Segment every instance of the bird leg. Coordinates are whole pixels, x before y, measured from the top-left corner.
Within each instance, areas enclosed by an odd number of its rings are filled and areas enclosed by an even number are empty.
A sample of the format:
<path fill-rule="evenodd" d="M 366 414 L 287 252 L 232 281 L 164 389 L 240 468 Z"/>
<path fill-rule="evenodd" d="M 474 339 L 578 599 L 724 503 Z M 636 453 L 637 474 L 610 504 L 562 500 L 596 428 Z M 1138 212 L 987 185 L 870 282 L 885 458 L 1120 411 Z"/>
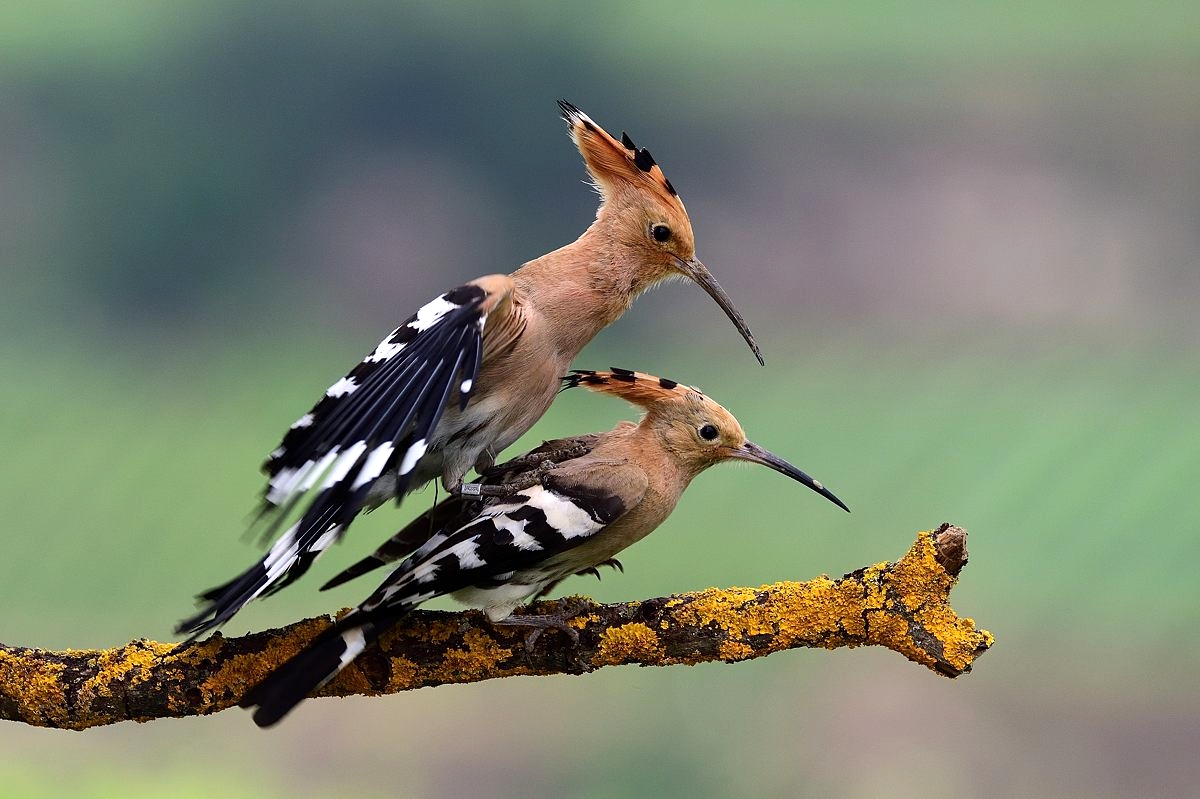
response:
<path fill-rule="evenodd" d="M 479 483 L 460 483 L 449 488 L 449 493 L 456 496 L 471 497 L 505 497 L 510 496 L 526 486 L 517 486 L 516 484 L 486 485 Z"/>
<path fill-rule="evenodd" d="M 494 484 L 474 483 L 460 483 L 456 486 L 452 486 L 449 490 L 451 494 L 473 497 L 506 497 L 511 496 L 527 488 L 540 484 L 543 480 L 556 466 L 556 462 L 549 460 L 543 460 L 537 467 L 520 475 L 518 479 L 508 482 Z"/>
<path fill-rule="evenodd" d="M 514 479 L 495 483 L 459 483 L 448 487 L 449 492 L 455 495 L 475 497 L 507 497 L 542 482 L 544 478 L 557 464 L 582 456 L 589 451 L 589 447 L 582 444 L 539 452 L 531 452 L 495 466 L 490 452 L 481 455 L 475 466 L 476 472 L 485 480 L 505 476 L 514 472 L 518 473 Z"/>
<path fill-rule="evenodd" d="M 525 649 L 531 653 L 537 641 L 546 629 L 557 629 L 569 637 L 573 646 L 577 646 L 579 642 L 578 631 L 567 623 L 593 604 L 588 600 L 578 600 L 567 605 L 564 610 L 554 614 L 533 614 L 511 615 L 501 620 L 493 622 L 494 625 L 507 626 L 521 626 L 533 628 L 525 640 Z M 563 604 L 566 600 L 560 600 L 559 605 Z"/>
<path fill-rule="evenodd" d="M 584 445 L 577 445 L 540 452 L 536 451 L 527 453 L 495 466 L 489 465 L 483 469 L 475 468 L 481 476 L 487 478 L 513 471 L 519 471 L 529 469 L 536 465 L 540 468 L 544 468 L 549 464 L 556 464 L 582 456 L 588 452 L 588 447 Z"/>

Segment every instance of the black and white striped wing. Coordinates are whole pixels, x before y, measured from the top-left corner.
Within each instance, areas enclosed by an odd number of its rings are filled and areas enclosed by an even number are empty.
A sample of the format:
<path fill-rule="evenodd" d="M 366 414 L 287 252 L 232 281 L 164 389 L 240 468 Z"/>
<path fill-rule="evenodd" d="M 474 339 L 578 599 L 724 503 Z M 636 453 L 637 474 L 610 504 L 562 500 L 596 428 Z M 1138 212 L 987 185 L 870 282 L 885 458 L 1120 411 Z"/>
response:
<path fill-rule="evenodd" d="M 342 571 L 323 585 L 321 590 L 328 590 L 386 565 L 406 558 L 427 542 L 433 535 L 462 527 L 485 508 L 485 500 L 479 497 L 452 495 L 417 517 L 385 542 L 371 554 Z M 516 482 L 546 462 L 558 463 L 583 456 L 590 452 L 600 434 L 588 434 L 580 436 L 546 441 L 536 448 L 504 463 L 495 465 L 485 470 L 483 477 L 471 482 L 488 485 L 497 485 Z"/>
<path fill-rule="evenodd" d="M 507 585 L 516 573 L 527 571 L 595 537 L 643 499 L 646 488 L 645 474 L 628 464 L 604 464 L 590 469 L 591 476 L 614 478 L 597 482 L 564 476 L 502 500 L 491 501 L 476 517 L 451 533 L 441 532 L 429 539 L 367 599 L 250 691 L 240 705 L 256 708 L 253 721 L 264 727 L 275 723 L 318 687 L 330 680 L 415 606 L 429 599 L 473 587 L 488 590 Z M 539 584 L 513 586 L 517 595 L 532 596 Z"/>
<path fill-rule="evenodd" d="M 389 576 L 379 589 L 356 609 L 357 613 L 404 612 L 431 598 L 473 588 L 486 591 L 508 584 L 518 573 L 527 573 L 529 597 L 540 589 L 539 568 L 558 556 L 594 538 L 641 501 L 648 485 L 644 472 L 632 465 L 607 463 L 551 475 L 543 482 L 509 498 L 493 500 L 473 519 L 454 531 L 435 534 Z M 547 571 L 546 581 L 554 579 Z"/>
<path fill-rule="evenodd" d="M 385 338 L 350 373 L 332 385 L 311 410 L 294 423 L 263 467 L 269 477 L 262 513 L 272 519 L 271 533 L 294 509 L 307 501 L 299 520 L 276 541 L 261 561 L 233 580 L 200 596 L 208 603 L 198 614 L 180 623 L 179 631 L 197 635 L 219 626 L 252 599 L 278 590 L 303 574 L 319 554 L 337 540 L 366 503 L 372 484 L 388 471 L 396 475 L 395 496 L 402 496 L 451 397 L 457 392 L 460 407 L 465 407 L 475 386 L 483 351 L 482 334 L 486 320 L 487 290 L 475 284 L 466 284 L 437 297 Z"/>

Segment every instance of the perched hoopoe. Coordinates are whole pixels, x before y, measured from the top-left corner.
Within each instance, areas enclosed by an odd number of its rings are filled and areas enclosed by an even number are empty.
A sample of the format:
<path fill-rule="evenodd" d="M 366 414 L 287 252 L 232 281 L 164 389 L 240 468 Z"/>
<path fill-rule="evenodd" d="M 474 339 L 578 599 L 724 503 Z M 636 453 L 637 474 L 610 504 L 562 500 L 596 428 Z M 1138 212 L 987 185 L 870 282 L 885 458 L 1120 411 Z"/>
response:
<path fill-rule="evenodd" d="M 618 565 L 613 556 L 652 532 L 669 515 L 692 479 L 712 465 L 730 459 L 759 463 L 799 481 L 846 509 L 828 489 L 784 460 L 747 440 L 739 423 L 727 410 L 695 389 L 645 374 L 615 369 L 610 372 L 576 372 L 566 381 L 626 399 L 646 410 L 639 423 L 622 422 L 609 432 L 549 442 L 534 452 L 491 470 L 491 477 L 516 489 L 507 496 L 455 496 L 439 504 L 399 534 L 397 540 L 417 526 L 425 527 L 424 542 L 390 574 L 373 594 L 337 621 L 334 626 L 248 693 L 241 705 L 257 707 L 253 719 L 260 727 L 274 724 L 314 690 L 342 670 L 383 633 L 420 603 L 444 594 L 482 610 L 492 623 L 570 630 L 562 616 L 511 615 L 515 609 L 572 574 L 594 573 L 598 565 Z"/>
<path fill-rule="evenodd" d="M 560 100 L 561 111 L 601 199 L 595 222 L 574 242 L 527 263 L 512 274 L 484 276 L 435 298 L 389 335 L 346 376 L 332 385 L 313 409 L 298 419 L 263 466 L 269 478 L 262 514 L 271 518 L 268 536 L 308 497 L 299 520 L 277 539 L 262 559 L 236 578 L 201 595 L 203 609 L 179 624 L 178 632 L 199 635 L 221 625 L 251 600 L 278 590 L 302 575 L 320 553 L 342 537 L 356 514 L 440 477 L 448 489 L 457 490 L 469 469 L 486 469 L 500 452 L 531 428 L 552 404 L 560 378 L 580 351 L 598 332 L 622 315 L 640 293 L 670 277 L 686 277 L 705 289 L 732 320 L 761 363 L 761 354 L 747 325 L 706 267 L 696 258 L 691 222 L 677 193 L 647 150 L 637 148 L 625 133 L 618 142 L 572 104 Z"/>

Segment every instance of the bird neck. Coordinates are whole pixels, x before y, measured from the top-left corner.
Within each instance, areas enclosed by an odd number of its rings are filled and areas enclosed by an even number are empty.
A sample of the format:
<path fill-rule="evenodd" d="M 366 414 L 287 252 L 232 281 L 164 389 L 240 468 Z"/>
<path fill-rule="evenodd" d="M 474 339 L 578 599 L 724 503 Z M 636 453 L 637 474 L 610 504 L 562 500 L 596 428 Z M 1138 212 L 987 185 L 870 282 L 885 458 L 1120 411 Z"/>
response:
<path fill-rule="evenodd" d="M 627 461 L 636 465 L 647 478 L 646 493 L 640 506 L 643 521 L 651 519 L 651 529 L 670 515 L 696 473 L 664 444 L 658 430 L 644 419 L 638 423 L 623 422 L 604 436 L 589 456 L 594 458 Z"/>
<path fill-rule="evenodd" d="M 535 308 L 545 321 L 559 353 L 568 361 L 572 360 L 595 335 L 622 315 L 648 286 L 645 276 L 649 271 L 631 249 L 618 243 L 603 227 L 596 222 L 574 242 L 525 264 L 511 275 L 520 297 Z"/>
<path fill-rule="evenodd" d="M 636 441 L 635 448 L 647 458 L 653 461 L 650 465 L 662 490 L 673 494 L 678 497 L 703 468 L 692 462 L 664 433 L 663 423 L 651 411 L 641 419 L 635 428 L 629 432 L 630 438 Z"/>

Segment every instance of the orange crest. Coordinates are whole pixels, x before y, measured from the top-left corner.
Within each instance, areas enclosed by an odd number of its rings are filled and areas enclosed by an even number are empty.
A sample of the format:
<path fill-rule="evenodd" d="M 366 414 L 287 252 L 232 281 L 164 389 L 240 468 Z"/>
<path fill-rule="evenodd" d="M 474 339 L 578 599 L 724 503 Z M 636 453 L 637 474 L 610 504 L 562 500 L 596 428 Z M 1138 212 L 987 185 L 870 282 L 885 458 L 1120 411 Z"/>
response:
<path fill-rule="evenodd" d="M 664 203 L 684 209 L 682 202 L 674 188 L 647 149 L 638 147 L 624 131 L 619 142 L 577 107 L 565 100 L 559 100 L 563 118 L 568 124 L 570 133 L 584 159 L 588 171 L 602 196 L 607 198 L 615 193 L 619 181 L 656 194 Z"/>
<path fill-rule="evenodd" d="M 704 397 L 699 390 L 666 378 L 614 367 L 607 371 L 573 370 L 571 374 L 563 378 L 564 389 L 582 386 L 592 391 L 614 395 L 648 411 L 654 405 L 663 401 L 678 401 L 690 394 Z"/>

